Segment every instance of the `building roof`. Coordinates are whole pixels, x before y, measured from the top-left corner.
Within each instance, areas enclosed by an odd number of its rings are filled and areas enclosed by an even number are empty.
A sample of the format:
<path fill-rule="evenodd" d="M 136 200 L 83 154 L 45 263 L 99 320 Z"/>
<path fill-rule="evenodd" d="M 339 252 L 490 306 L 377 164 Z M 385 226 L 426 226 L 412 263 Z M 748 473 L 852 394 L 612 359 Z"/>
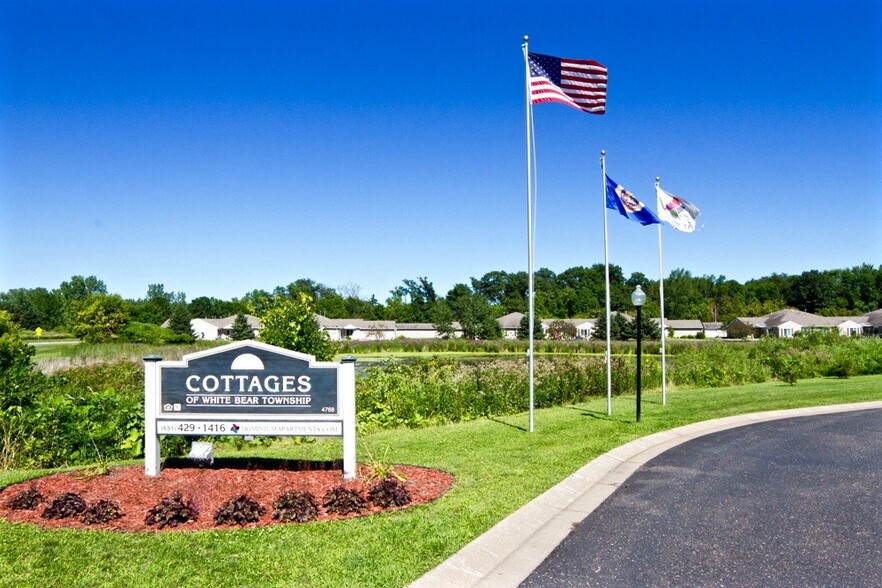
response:
<path fill-rule="evenodd" d="M 195 317 L 190 321 L 197 320 L 202 321 L 211 325 L 219 329 L 231 329 L 236 319 L 237 315 L 233 315 L 223 318 L 207 318 Z M 259 318 L 253 315 L 245 314 L 245 316 L 249 326 L 253 329 L 259 330 L 262 328 L 262 324 Z M 160 326 L 167 329 L 171 320 L 167 320 Z"/>
<path fill-rule="evenodd" d="M 231 315 L 231 316 L 219 319 L 201 319 L 219 328 L 226 329 L 231 329 L 236 319 L 237 315 Z M 253 329 L 261 329 L 262 324 L 259 318 L 253 315 L 244 314 L 249 326 Z"/>
<path fill-rule="evenodd" d="M 510 330 L 519 328 L 522 320 L 525 315 L 519 312 L 513 312 L 498 318 L 497 322 L 502 329 Z"/>
<path fill-rule="evenodd" d="M 318 314 L 314 315 L 321 328 L 328 329 L 342 329 L 363 330 L 367 331 L 374 330 L 394 330 L 396 325 L 395 321 L 369 320 L 365 320 L 357 318 L 331 319 Z"/>
<path fill-rule="evenodd" d="M 704 326 L 700 320 L 694 319 L 666 319 L 665 324 L 667 328 L 686 330 L 686 329 L 693 330 L 703 330 Z"/>
<path fill-rule="evenodd" d="M 858 317 L 861 323 L 878 327 L 882 327 L 882 309 L 881 309 L 870 312 L 862 317 Z"/>
<path fill-rule="evenodd" d="M 759 317 L 738 317 L 731 322 L 739 321 L 747 325 L 763 329 L 775 328 L 786 323 L 791 322 L 803 327 L 836 327 L 850 321 L 859 324 L 873 324 L 870 320 L 874 313 L 877 324 L 882 325 L 882 309 L 861 317 L 825 317 L 806 312 L 793 309 L 784 309 Z"/>
<path fill-rule="evenodd" d="M 551 319 L 542 319 L 541 322 L 545 328 L 549 327 L 552 323 L 559 322 L 563 322 L 571 325 L 577 328 L 587 325 L 592 328 L 596 323 L 597 319 L 589 318 L 573 318 L 563 319 L 553 318 Z"/>

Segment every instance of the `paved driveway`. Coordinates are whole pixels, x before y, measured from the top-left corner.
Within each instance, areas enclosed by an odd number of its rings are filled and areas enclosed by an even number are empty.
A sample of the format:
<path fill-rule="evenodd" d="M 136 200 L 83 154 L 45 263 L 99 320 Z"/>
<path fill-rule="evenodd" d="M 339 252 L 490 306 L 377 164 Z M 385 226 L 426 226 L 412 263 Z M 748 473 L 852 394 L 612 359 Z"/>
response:
<path fill-rule="evenodd" d="M 882 409 L 770 421 L 706 435 L 673 448 L 645 464 L 591 514 L 586 517 L 522 583 L 523 587 L 625 586 L 882 586 Z"/>

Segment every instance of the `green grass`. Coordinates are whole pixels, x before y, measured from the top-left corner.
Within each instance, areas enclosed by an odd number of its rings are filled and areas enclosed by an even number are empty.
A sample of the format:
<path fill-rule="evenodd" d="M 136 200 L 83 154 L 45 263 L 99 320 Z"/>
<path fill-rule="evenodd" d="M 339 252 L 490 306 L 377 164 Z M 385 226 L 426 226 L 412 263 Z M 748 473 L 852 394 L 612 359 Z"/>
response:
<path fill-rule="evenodd" d="M 581 404 L 535 411 L 535 432 L 526 432 L 526 414 L 423 429 L 379 432 L 359 439 L 359 458 L 365 460 L 365 445 L 371 452 L 392 462 L 433 466 L 452 472 L 457 479 L 452 489 L 438 501 L 399 512 L 338 522 L 277 526 L 250 530 L 130 534 L 95 531 L 48 530 L 0 521 L 0 586 L 80 587 L 119 586 L 175 587 L 260 586 L 403 586 L 425 573 L 485 530 L 598 455 L 638 437 L 688 423 L 747 412 L 882 399 L 882 376 L 800 381 L 796 386 L 774 383 L 712 389 L 668 390 L 668 406 L 661 406 L 660 392 L 645 393 L 641 424 L 634 423 L 634 396 L 615 397 L 612 417 L 607 417 L 605 397 Z M 301 459 L 339 458 L 339 439 L 307 444 L 279 442 L 268 447 L 247 449 L 248 454 Z M 0 487 L 36 475 L 40 472 L 0 471 Z"/>
<path fill-rule="evenodd" d="M 35 347 L 35 359 L 42 359 L 60 357 L 69 353 L 71 347 L 79 344 L 79 340 L 71 339 L 70 340 L 48 341 L 29 341 L 29 343 Z"/>

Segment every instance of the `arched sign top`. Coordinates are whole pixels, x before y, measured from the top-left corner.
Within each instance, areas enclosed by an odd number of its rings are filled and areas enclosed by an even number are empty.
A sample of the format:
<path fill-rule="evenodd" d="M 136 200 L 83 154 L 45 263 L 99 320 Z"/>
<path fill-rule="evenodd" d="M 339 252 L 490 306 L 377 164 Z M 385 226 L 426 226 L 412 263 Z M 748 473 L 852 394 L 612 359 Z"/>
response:
<path fill-rule="evenodd" d="M 261 359 L 252 353 L 245 353 L 236 357 L 233 361 L 230 367 L 233 370 L 264 370 L 264 365 Z"/>

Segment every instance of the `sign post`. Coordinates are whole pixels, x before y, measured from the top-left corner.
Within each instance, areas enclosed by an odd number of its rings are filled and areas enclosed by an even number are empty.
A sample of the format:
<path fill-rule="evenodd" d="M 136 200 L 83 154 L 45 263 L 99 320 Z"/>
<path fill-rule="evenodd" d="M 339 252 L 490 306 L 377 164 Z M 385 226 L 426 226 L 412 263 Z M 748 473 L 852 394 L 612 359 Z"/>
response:
<path fill-rule="evenodd" d="M 145 356 L 145 473 L 149 476 L 160 475 L 159 435 L 209 436 L 338 436 L 343 438 L 343 473 L 346 480 L 356 477 L 354 359 L 343 363 L 317 362 L 313 356 L 253 341 L 242 341 L 202 352 L 186 355 L 179 361 L 163 361 L 157 356 Z"/>

